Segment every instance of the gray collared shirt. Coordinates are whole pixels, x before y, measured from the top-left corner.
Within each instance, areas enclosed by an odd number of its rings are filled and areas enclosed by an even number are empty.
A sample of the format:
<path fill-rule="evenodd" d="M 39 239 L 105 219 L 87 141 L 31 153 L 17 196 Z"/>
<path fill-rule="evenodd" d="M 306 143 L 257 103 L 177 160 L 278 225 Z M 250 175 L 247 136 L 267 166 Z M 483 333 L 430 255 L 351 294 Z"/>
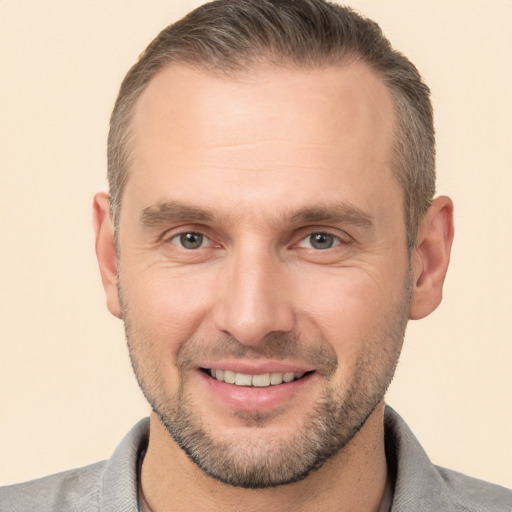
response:
<path fill-rule="evenodd" d="M 138 462 L 141 454 L 147 447 L 150 421 L 146 418 L 137 423 L 125 437 L 109 460 L 24 483 L 0 488 L 0 512 L 15 512 L 42 511 L 47 512 L 138 512 Z M 391 512 L 512 512 L 512 491 L 502 487 L 479 480 L 433 465 L 417 440 L 400 416 L 388 406 L 385 413 L 386 436 L 386 453 L 394 481 L 394 488 Z"/>

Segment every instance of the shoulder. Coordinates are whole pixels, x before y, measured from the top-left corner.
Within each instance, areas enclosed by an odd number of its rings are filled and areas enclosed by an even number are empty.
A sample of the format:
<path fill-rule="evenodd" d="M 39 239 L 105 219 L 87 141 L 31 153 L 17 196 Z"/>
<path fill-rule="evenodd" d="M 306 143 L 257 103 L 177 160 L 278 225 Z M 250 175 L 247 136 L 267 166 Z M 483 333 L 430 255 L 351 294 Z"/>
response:
<path fill-rule="evenodd" d="M 446 491 L 457 510 L 468 512 L 512 512 L 512 490 L 506 488 L 498 485 L 471 477 L 455 471 L 440 467 L 436 467 L 439 474 L 445 485 Z"/>
<path fill-rule="evenodd" d="M 512 512 L 512 491 L 494 484 L 464 475 L 458 472 L 436 466 L 432 463 L 415 436 L 401 417 L 388 406 L 385 414 L 386 436 L 386 456 L 395 481 L 394 495 L 392 512 L 415 512 L 419 510 L 424 512 Z"/>
<path fill-rule="evenodd" d="M 76 511 L 87 512 L 97 509 L 100 481 L 100 477 L 106 462 L 99 462 L 94 464 L 80 468 L 74 469 L 26 482 L 0 488 L 0 509 L 11 512 L 48 511 L 64 511 L 69 512 Z"/>
<path fill-rule="evenodd" d="M 87 512 L 133 510 L 137 510 L 138 482 L 138 470 L 140 457 L 147 447 L 149 432 L 149 418 L 145 418 L 136 424 L 125 436 L 108 461 L 101 462 L 27 482 L 0 488 L 0 512 Z"/>

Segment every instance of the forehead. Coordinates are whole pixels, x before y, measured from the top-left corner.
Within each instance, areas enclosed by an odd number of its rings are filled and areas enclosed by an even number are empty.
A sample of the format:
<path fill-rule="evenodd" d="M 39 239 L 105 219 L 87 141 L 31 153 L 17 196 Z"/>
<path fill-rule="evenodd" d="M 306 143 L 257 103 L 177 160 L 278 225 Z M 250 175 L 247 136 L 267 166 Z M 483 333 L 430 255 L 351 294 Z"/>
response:
<path fill-rule="evenodd" d="M 149 132 L 158 131 L 159 135 L 172 132 L 176 142 L 184 144 L 200 139 L 206 144 L 224 141 L 225 135 L 230 135 L 234 142 L 253 142 L 256 138 L 266 137 L 269 129 L 281 129 L 295 137 L 303 132 L 305 137 L 311 134 L 301 122 L 291 134 L 289 121 L 293 119 L 303 121 L 306 116 L 310 124 L 319 121 L 324 128 L 334 128 L 349 122 L 355 139 L 376 141 L 376 131 L 391 127 L 394 118 L 392 97 L 384 84 L 366 64 L 356 61 L 344 66 L 306 69 L 290 67 L 267 66 L 243 72 L 236 78 L 181 64 L 173 64 L 165 68 L 155 76 L 137 101 L 132 121 L 136 141 Z M 238 125 L 245 120 L 255 121 L 252 132 L 238 130 Z M 317 132 L 325 141 L 326 129 Z M 332 140 L 337 139 L 337 134 L 332 131 Z M 215 125 L 220 131 L 209 131 Z M 172 125 L 180 128 L 172 131 Z M 189 131 L 193 127 L 193 139 Z"/>
<path fill-rule="evenodd" d="M 355 62 L 345 66 L 306 70 L 271 66 L 248 72 L 234 79 L 183 65 L 173 64 L 157 74 L 140 97 L 135 107 L 131 127 L 132 134 L 131 161 L 125 195 L 134 194 L 142 208 L 167 199 L 169 194 L 182 201 L 195 189 L 195 197 L 203 195 L 207 199 L 205 187 L 209 187 L 211 201 L 219 205 L 264 207 L 263 197 L 287 202 L 286 207 L 293 210 L 296 196 L 350 194 L 352 189 L 368 189 L 370 196 L 391 179 L 391 151 L 394 122 L 393 100 L 385 85 L 365 64 Z"/>

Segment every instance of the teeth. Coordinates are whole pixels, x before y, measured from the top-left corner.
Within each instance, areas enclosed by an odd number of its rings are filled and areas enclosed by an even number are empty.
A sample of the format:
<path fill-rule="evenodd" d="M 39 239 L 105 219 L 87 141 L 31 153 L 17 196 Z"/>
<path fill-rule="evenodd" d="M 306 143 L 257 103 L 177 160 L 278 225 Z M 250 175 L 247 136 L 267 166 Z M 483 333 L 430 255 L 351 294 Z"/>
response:
<path fill-rule="evenodd" d="M 283 374 L 281 373 L 271 373 L 270 376 L 270 384 L 273 385 L 277 385 L 282 383 L 283 381 Z"/>
<path fill-rule="evenodd" d="M 299 373 L 289 372 L 282 373 L 277 372 L 254 375 L 239 373 L 230 370 L 210 369 L 209 372 L 212 377 L 219 381 L 242 386 L 267 387 L 271 385 L 278 385 L 284 383 L 289 383 L 304 376 L 304 372 Z"/>
<path fill-rule="evenodd" d="M 250 375 L 240 373 L 236 373 L 235 378 L 235 384 L 241 386 L 251 386 L 252 384 L 252 376 Z"/>
<path fill-rule="evenodd" d="M 290 382 L 294 380 L 294 374 L 291 372 L 286 372 L 288 373 L 284 373 L 282 378 L 284 383 Z"/>
<path fill-rule="evenodd" d="M 228 383 L 233 384 L 236 382 L 236 373 L 232 371 L 228 370 L 225 370 L 224 373 L 224 382 Z"/>
<path fill-rule="evenodd" d="M 266 374 L 258 375 L 254 375 L 252 378 L 252 385 L 258 387 L 266 387 L 270 386 L 271 381 L 269 372 Z"/>

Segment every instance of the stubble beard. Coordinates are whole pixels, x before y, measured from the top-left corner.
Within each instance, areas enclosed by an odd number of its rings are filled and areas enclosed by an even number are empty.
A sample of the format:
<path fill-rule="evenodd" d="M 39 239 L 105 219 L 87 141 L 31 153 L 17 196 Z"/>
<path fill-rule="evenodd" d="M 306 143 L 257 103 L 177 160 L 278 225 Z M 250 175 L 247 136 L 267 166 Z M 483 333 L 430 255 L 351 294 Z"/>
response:
<path fill-rule="evenodd" d="M 379 340 L 360 340 L 370 349 L 357 360 L 353 380 L 342 394 L 329 385 L 338 364 L 335 353 L 322 343 L 319 350 L 313 349 L 302 359 L 308 362 L 312 359 L 322 368 L 319 373 L 324 381 L 323 392 L 303 418 L 297 418 L 298 429 L 288 439 L 277 439 L 267 436 L 249 435 L 226 439 L 214 428 L 210 427 L 194 406 L 192 390 L 186 390 L 190 358 L 206 351 L 255 359 L 265 357 L 284 360 L 289 353 L 302 354 L 300 338 L 296 334 L 281 333 L 271 336 L 255 351 L 242 345 L 232 338 L 223 338 L 216 346 L 192 338 L 182 345 L 183 351 L 177 353 L 176 366 L 180 381 L 177 391 L 171 395 L 165 387 L 164 380 L 155 370 L 159 364 L 151 353 L 151 340 L 136 334 L 132 328 L 127 303 L 123 304 L 125 329 L 132 365 L 138 382 L 148 402 L 174 441 L 207 475 L 228 485 L 243 488 L 268 488 L 300 481 L 322 466 L 326 461 L 341 450 L 353 439 L 382 400 L 393 377 L 400 353 L 406 328 L 411 291 L 409 278 L 403 298 L 388 324 L 381 328 Z M 264 414 L 239 413 L 239 418 L 247 428 L 260 429 L 273 420 Z"/>

